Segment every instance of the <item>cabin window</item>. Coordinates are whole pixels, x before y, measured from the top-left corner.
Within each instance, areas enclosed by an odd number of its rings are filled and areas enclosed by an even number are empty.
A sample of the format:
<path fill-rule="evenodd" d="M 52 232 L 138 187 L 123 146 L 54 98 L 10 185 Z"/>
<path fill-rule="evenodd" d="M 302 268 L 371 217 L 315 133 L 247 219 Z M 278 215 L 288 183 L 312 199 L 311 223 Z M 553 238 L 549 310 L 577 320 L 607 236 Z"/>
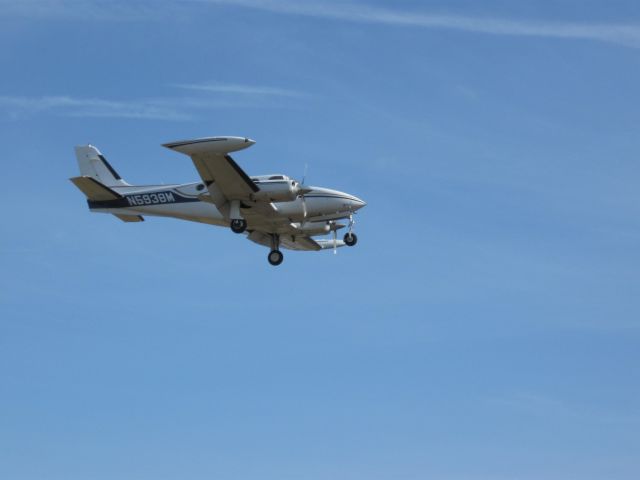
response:
<path fill-rule="evenodd" d="M 284 177 L 280 175 L 275 175 L 277 176 L 273 176 L 269 177 L 269 180 L 283 180 L 284 178 Z"/>

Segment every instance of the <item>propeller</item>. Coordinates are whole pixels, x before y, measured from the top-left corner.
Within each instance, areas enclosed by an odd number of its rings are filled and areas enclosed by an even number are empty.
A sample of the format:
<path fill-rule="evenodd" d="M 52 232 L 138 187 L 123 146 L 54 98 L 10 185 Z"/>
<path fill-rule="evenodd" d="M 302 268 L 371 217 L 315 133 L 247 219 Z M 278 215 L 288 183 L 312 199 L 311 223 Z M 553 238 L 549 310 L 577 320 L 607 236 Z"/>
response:
<path fill-rule="evenodd" d="M 303 224 L 306 220 L 308 212 L 307 210 L 305 194 L 310 193 L 313 189 L 305 188 L 304 186 L 306 179 L 308 168 L 308 163 L 305 163 L 304 171 L 303 175 L 302 180 L 299 184 L 299 192 L 298 196 L 301 198 L 303 211 Z"/>
<path fill-rule="evenodd" d="M 306 220 L 307 216 L 307 209 L 305 196 L 303 193 L 299 195 L 301 199 L 302 203 L 303 213 L 303 224 Z"/>

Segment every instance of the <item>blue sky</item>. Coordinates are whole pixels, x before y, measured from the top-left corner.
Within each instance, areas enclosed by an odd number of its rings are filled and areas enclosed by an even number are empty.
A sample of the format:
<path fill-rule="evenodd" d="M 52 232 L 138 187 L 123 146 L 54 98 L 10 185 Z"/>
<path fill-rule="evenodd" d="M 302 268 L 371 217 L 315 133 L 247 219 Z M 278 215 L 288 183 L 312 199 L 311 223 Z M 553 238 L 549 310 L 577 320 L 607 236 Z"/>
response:
<path fill-rule="evenodd" d="M 437 479 L 636 479 L 640 474 L 640 220 L 639 168 L 640 3 L 629 1 L 495 1 L 302 2 L 273 0 L 152 2 L 0 1 L 0 130 L 4 207 L 0 259 L 0 477 L 10 479 Z M 258 144 L 234 157 L 251 174 L 282 172 L 300 178 L 308 163 L 308 182 L 351 192 L 369 202 L 357 217 L 358 246 L 338 253 L 287 253 L 284 265 L 274 269 L 266 263 L 266 250 L 223 229 L 163 219 L 128 225 L 106 215 L 89 214 L 82 196 L 67 179 L 78 174 L 72 146 L 92 142 L 130 183 L 195 181 L 198 177 L 189 159 L 160 147 L 163 142 L 208 135 L 249 135 Z"/>

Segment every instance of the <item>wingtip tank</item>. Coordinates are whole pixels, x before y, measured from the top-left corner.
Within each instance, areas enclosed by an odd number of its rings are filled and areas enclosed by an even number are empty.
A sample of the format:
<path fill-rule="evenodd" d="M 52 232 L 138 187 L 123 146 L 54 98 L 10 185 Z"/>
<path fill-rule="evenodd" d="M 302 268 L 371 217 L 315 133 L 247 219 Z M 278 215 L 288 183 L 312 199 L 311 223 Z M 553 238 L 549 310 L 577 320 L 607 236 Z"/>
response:
<path fill-rule="evenodd" d="M 255 141 L 246 137 L 220 136 L 214 137 L 207 137 L 189 140 L 176 141 L 163 144 L 164 147 L 189 155 L 205 153 L 218 154 L 224 154 L 244 149 L 254 145 Z"/>

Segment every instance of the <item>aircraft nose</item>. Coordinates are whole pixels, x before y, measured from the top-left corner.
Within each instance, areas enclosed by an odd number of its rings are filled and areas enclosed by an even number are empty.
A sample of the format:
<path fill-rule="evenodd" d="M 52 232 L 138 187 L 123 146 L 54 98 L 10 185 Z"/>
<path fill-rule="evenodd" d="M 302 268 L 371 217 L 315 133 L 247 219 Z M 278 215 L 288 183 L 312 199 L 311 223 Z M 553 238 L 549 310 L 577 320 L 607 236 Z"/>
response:
<path fill-rule="evenodd" d="M 361 199 L 357 197 L 354 196 L 352 200 L 353 207 L 357 210 L 358 209 L 362 208 L 367 205 L 367 203 Z"/>

